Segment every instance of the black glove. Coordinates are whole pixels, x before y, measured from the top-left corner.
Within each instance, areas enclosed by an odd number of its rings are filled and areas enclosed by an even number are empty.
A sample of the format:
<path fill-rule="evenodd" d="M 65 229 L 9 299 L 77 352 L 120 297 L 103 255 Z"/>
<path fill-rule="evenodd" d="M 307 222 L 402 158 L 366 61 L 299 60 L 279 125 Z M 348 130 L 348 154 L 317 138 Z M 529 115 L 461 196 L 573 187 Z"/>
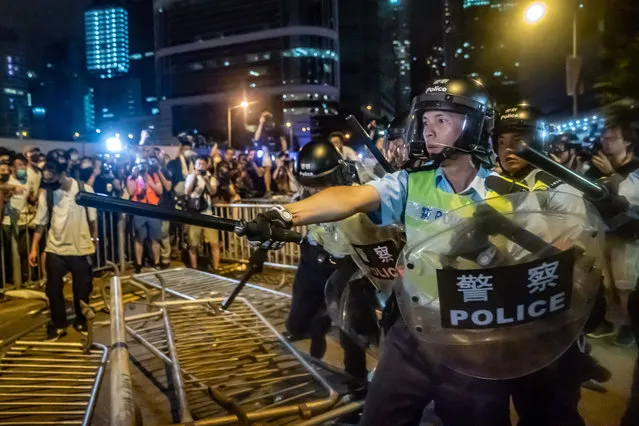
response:
<path fill-rule="evenodd" d="M 282 206 L 276 206 L 271 209 L 263 213 L 258 214 L 250 227 L 255 229 L 255 232 L 251 232 L 248 236 L 249 241 L 252 247 L 273 250 L 278 250 L 284 246 L 287 242 L 277 241 L 274 237 L 274 233 L 276 233 L 278 228 L 281 230 L 286 230 L 291 228 L 293 224 L 292 219 L 292 214 Z"/>

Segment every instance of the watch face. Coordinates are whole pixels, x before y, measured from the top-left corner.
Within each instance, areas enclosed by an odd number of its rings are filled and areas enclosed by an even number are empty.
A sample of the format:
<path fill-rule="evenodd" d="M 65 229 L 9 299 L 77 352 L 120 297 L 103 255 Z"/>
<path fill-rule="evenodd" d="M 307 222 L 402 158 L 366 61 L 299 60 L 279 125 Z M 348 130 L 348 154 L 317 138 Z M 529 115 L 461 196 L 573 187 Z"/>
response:
<path fill-rule="evenodd" d="M 282 213 L 282 217 L 287 221 L 292 221 L 293 216 L 292 215 L 288 210 L 283 210 Z"/>

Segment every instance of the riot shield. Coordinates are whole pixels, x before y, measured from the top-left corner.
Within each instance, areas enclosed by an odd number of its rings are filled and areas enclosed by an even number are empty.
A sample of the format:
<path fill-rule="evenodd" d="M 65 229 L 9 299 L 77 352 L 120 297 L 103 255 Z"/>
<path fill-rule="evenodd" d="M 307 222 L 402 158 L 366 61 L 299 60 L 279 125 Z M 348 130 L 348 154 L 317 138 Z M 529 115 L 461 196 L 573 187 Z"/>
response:
<path fill-rule="evenodd" d="M 334 272 L 326 283 L 325 292 L 325 298 L 327 310 L 333 324 L 338 327 L 349 336 L 360 346 L 364 348 L 371 346 L 378 347 L 381 335 L 380 320 L 384 301 L 383 296 L 368 279 L 364 273 L 354 264 L 349 264 Z"/>
<path fill-rule="evenodd" d="M 352 259 L 379 291 L 388 297 L 392 291 L 401 282 L 401 278 L 396 268 L 397 259 L 405 241 L 404 231 L 400 226 L 394 225 L 381 227 L 374 224 L 367 215 L 359 213 L 337 223 L 338 228 L 352 246 Z"/>
<path fill-rule="evenodd" d="M 552 363 L 572 345 L 580 333 L 591 311 L 601 276 L 603 233 L 602 221 L 593 207 L 574 195 L 540 191 L 492 198 L 445 213 L 435 221 L 424 220 L 425 227 L 407 230 L 408 242 L 400 256 L 397 268 L 402 275 L 402 286 L 396 290 L 402 316 L 428 358 L 462 374 L 488 379 L 507 379 L 527 375 Z M 550 208 L 558 195 L 566 206 L 574 207 L 565 211 Z"/>

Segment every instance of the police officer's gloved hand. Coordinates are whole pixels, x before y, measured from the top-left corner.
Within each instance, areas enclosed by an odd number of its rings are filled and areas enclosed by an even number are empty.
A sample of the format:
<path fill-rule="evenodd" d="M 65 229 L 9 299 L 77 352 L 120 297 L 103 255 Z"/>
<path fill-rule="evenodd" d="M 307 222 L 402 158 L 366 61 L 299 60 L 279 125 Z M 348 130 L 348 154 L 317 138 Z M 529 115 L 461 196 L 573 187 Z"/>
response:
<path fill-rule="evenodd" d="M 273 238 L 278 229 L 283 230 L 287 230 L 291 228 L 293 224 L 292 220 L 293 218 L 292 214 L 282 206 L 276 206 L 271 209 L 263 213 L 258 214 L 253 222 L 256 228 L 256 232 L 248 236 L 249 241 L 252 247 L 258 248 L 262 248 L 270 250 L 277 250 L 283 247 L 286 243 Z"/>

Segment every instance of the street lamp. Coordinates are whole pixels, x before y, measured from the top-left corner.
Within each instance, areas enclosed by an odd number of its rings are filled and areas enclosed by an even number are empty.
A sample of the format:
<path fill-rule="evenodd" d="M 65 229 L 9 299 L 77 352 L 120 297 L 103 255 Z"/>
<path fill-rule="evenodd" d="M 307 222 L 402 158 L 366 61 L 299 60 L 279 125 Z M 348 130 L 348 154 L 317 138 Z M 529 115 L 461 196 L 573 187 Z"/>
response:
<path fill-rule="evenodd" d="M 545 2 L 534 2 L 528 6 L 525 10 L 524 15 L 524 19 L 527 23 L 531 24 L 535 24 L 542 20 L 545 16 L 547 12 L 547 8 Z"/>
<path fill-rule="evenodd" d="M 238 105 L 232 106 L 227 109 L 227 122 L 228 132 L 227 134 L 229 147 L 233 146 L 232 145 L 231 139 L 232 135 L 232 130 L 231 128 L 232 124 L 231 111 L 234 109 L 241 108 L 245 109 L 250 105 L 258 102 L 254 101 L 248 102 L 245 100 Z"/>
<path fill-rule="evenodd" d="M 293 127 L 291 122 L 286 122 L 285 125 L 288 128 L 289 132 L 289 150 L 291 150 L 293 146 Z"/>
<path fill-rule="evenodd" d="M 573 116 L 577 118 L 578 112 L 578 77 L 580 65 L 580 59 L 577 55 L 577 30 L 578 10 L 584 6 L 580 4 L 578 8 L 576 3 L 573 12 L 573 23 L 572 34 L 573 38 L 572 43 L 572 56 L 569 57 L 566 64 L 567 78 L 569 78 L 568 73 L 571 69 L 578 69 L 572 74 L 575 75 L 572 82 L 574 86 L 572 89 L 573 107 Z M 524 21 L 530 24 L 535 24 L 541 21 L 547 14 L 547 8 L 545 3 L 541 1 L 537 1 L 530 4 L 524 11 Z"/>

